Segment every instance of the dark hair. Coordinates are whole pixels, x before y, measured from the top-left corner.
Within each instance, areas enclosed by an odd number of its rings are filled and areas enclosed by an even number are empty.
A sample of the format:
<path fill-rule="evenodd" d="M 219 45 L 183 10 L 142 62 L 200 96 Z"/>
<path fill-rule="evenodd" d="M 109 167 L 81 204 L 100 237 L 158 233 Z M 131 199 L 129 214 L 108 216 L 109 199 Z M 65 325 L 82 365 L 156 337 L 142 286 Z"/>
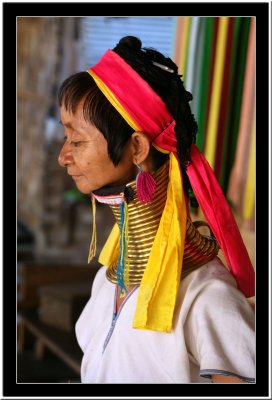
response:
<path fill-rule="evenodd" d="M 177 141 L 177 151 L 183 176 L 183 184 L 186 192 L 189 196 L 192 207 L 197 207 L 198 205 L 193 193 L 189 180 L 185 172 L 187 167 L 191 163 L 190 152 L 191 143 L 195 143 L 198 127 L 193 114 L 192 114 L 189 103 L 193 98 L 192 94 L 185 90 L 182 79 L 182 75 L 178 75 L 178 67 L 171 59 L 166 57 L 155 49 L 149 48 L 142 48 L 141 40 L 133 36 L 128 36 L 121 39 L 117 45 L 113 50 L 127 62 L 153 89 L 163 100 L 176 122 L 175 130 Z M 167 67 L 174 71 L 173 73 L 165 70 L 153 64 L 153 61 Z"/>
<path fill-rule="evenodd" d="M 189 101 L 192 100 L 192 94 L 185 90 L 181 77 L 178 73 L 178 68 L 173 61 L 154 49 L 150 48 L 142 48 L 142 43 L 138 38 L 131 36 L 127 36 L 122 38 L 113 50 L 129 64 L 153 89 L 162 98 L 176 122 L 175 131 L 177 139 L 177 150 L 183 175 L 183 181 L 186 192 L 190 195 L 191 191 L 191 187 L 187 176 L 185 172 L 187 167 L 190 163 L 190 145 L 195 142 L 197 130 L 197 125 L 189 105 Z M 125 145 L 134 131 L 116 110 L 98 88 L 92 77 L 86 72 L 80 72 L 65 80 L 61 86 L 59 92 L 59 105 L 63 104 L 67 110 L 74 112 L 79 102 L 84 99 L 83 111 L 85 119 L 94 125 L 101 131 L 108 143 L 108 149 L 109 157 L 116 166 L 121 159 Z M 166 155 L 153 149 L 153 157 L 156 167 L 160 166 L 166 159 Z M 153 61 L 168 67 L 175 71 L 172 73 L 164 70 L 152 63 Z"/>
<path fill-rule="evenodd" d="M 108 145 L 108 154 L 115 166 L 120 162 L 124 147 L 134 130 L 127 123 L 110 103 L 97 86 L 91 75 L 87 72 L 79 72 L 66 79 L 60 87 L 58 97 L 60 106 L 63 104 L 66 109 L 74 113 L 80 101 L 84 98 L 83 111 L 84 119 L 94 125 L 103 135 L 107 141 Z"/>
<path fill-rule="evenodd" d="M 74 113 L 80 101 L 84 99 L 83 108 L 84 119 L 94 125 L 103 135 L 107 141 L 108 147 L 108 153 L 110 158 L 114 165 L 118 165 L 122 157 L 125 146 L 134 131 L 134 130 L 115 109 L 97 86 L 91 75 L 87 72 L 80 72 L 71 76 L 64 81 L 59 89 L 58 98 L 60 107 L 63 104 L 66 109 Z M 158 151 L 152 147 L 152 155 L 156 169 L 165 161 L 166 155 Z"/>

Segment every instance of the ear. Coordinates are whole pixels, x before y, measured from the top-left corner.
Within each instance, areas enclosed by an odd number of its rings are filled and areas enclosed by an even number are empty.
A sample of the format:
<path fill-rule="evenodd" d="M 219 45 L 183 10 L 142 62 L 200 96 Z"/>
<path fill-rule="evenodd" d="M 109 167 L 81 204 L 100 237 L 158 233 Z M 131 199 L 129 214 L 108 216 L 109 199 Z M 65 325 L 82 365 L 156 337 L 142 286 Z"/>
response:
<path fill-rule="evenodd" d="M 149 155 L 151 144 L 150 145 L 150 140 L 147 135 L 141 132 L 134 132 L 131 137 L 132 152 L 132 156 L 133 162 L 136 166 L 136 164 L 140 164 L 146 161 Z"/>

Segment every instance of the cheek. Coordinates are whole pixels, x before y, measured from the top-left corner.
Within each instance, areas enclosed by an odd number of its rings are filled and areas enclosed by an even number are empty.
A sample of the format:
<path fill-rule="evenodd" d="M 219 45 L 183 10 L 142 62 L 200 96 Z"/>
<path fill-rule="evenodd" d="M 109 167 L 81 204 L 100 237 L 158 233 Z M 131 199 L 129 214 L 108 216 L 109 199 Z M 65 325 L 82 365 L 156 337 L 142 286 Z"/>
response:
<path fill-rule="evenodd" d="M 87 176 L 90 174 L 99 173 L 99 175 L 103 174 L 106 169 L 113 165 L 111 161 L 108 156 L 107 150 L 101 148 L 102 146 L 97 146 L 93 147 L 89 147 L 85 149 L 74 149 L 73 155 L 75 162 L 77 166 L 83 174 Z"/>
<path fill-rule="evenodd" d="M 94 146 L 89 145 L 88 148 L 77 149 L 73 154 L 78 173 L 83 175 L 86 179 L 79 183 L 85 185 L 84 190 L 92 191 L 108 184 L 116 184 L 125 183 L 133 179 L 134 177 L 132 169 L 132 161 L 129 156 L 122 160 L 116 168 L 108 156 L 107 146 L 103 144 L 99 146 L 97 144 Z"/>

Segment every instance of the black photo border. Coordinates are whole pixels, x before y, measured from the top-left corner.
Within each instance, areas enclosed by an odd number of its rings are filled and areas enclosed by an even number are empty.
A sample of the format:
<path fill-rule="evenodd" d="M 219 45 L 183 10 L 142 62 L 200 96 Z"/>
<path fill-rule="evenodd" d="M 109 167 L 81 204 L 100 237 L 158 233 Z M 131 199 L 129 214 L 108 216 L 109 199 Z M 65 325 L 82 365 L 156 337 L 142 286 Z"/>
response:
<path fill-rule="evenodd" d="M 269 84 L 268 74 L 269 34 L 269 2 L 244 3 L 188 2 L 131 2 L 45 3 L 3 3 L 2 5 L 3 17 L 3 166 L 4 173 L 3 200 L 3 338 L 3 397 L 32 398 L 46 397 L 83 398 L 192 398 L 237 398 L 241 397 L 252 398 L 268 398 L 270 376 L 268 356 L 270 352 L 268 332 L 269 310 L 268 302 L 269 296 L 268 252 L 269 244 L 268 213 L 269 162 L 268 120 L 269 98 L 268 90 Z M 104 384 L 87 385 L 83 384 L 16 384 L 16 327 L 15 323 L 16 315 L 16 255 L 14 266 L 10 234 L 12 223 L 12 212 L 4 210 L 11 206 L 10 180 L 12 145 L 16 130 L 16 27 L 17 16 L 92 16 L 105 14 L 109 16 L 176 16 L 180 15 L 197 16 L 256 16 L 256 71 L 257 82 L 256 87 L 257 121 L 256 138 L 257 142 L 256 183 L 256 239 L 259 232 L 259 241 L 256 240 L 256 275 L 257 300 L 256 304 L 257 376 L 256 383 L 243 385 L 231 384 L 162 384 L 158 385 Z"/>

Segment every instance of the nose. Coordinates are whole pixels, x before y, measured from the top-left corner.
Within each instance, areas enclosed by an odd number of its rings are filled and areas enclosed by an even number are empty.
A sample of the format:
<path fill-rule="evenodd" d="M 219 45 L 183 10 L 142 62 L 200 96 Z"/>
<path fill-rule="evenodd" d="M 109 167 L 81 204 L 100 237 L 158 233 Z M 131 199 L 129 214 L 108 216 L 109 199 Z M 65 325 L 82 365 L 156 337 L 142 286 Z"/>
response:
<path fill-rule="evenodd" d="M 59 154 L 58 161 L 59 165 L 63 167 L 67 167 L 73 163 L 73 159 L 72 154 L 69 143 L 67 141 L 63 146 Z"/>

